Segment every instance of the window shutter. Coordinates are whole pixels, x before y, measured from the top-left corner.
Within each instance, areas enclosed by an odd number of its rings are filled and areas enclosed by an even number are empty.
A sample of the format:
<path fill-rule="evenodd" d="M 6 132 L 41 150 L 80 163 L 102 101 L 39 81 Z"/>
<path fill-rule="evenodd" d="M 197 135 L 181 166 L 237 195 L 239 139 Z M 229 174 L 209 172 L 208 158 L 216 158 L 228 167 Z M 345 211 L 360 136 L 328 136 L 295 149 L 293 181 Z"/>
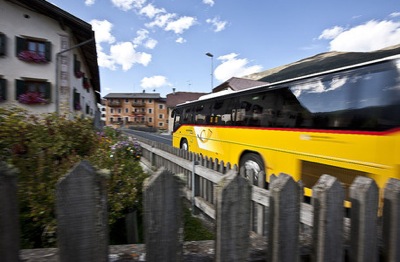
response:
<path fill-rule="evenodd" d="M 51 42 L 46 42 L 45 45 L 45 57 L 47 61 L 51 61 Z"/>
<path fill-rule="evenodd" d="M 78 55 L 74 54 L 74 72 L 76 73 L 81 71 L 80 69 L 81 65 L 80 61 L 77 60 L 77 56 Z"/>
<path fill-rule="evenodd" d="M 18 80 L 17 78 L 16 83 L 16 95 L 15 99 L 18 100 L 19 96 L 25 93 L 26 92 L 26 88 L 25 83 L 23 80 Z"/>
<path fill-rule="evenodd" d="M 16 36 L 16 55 L 17 57 L 20 52 L 25 50 L 26 43 L 26 39 L 22 38 Z"/>
<path fill-rule="evenodd" d="M 5 100 L 7 99 L 7 95 L 6 84 L 7 84 L 6 79 L 0 79 L 0 102 L 1 100 Z"/>
<path fill-rule="evenodd" d="M 5 35 L 6 34 L 0 33 L 0 56 L 4 56 L 6 53 L 6 39 Z"/>
<path fill-rule="evenodd" d="M 50 82 L 43 83 L 45 84 L 45 98 L 48 99 L 49 103 L 51 100 L 51 86 Z"/>
<path fill-rule="evenodd" d="M 74 105 L 76 104 L 80 104 L 80 93 L 75 90 L 77 89 L 74 89 L 74 94 L 73 98 L 74 102 L 73 100 Z"/>

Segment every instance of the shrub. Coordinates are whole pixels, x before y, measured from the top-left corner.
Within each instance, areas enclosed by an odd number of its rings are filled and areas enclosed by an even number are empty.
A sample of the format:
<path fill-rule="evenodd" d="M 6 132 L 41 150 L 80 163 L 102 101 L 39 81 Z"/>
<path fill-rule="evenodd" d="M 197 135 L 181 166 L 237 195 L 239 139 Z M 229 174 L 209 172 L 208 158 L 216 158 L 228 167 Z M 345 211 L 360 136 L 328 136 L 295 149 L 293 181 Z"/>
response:
<path fill-rule="evenodd" d="M 56 223 L 55 216 L 55 189 L 57 181 L 64 175 L 80 160 L 87 159 L 96 167 L 100 169 L 107 169 L 111 172 L 108 185 L 109 215 L 111 225 L 118 219 L 124 216 L 127 211 L 140 206 L 141 188 L 142 183 L 146 176 L 139 164 L 131 154 L 118 152 L 112 146 L 126 140 L 126 145 L 136 144 L 114 130 L 105 129 L 105 133 L 97 133 L 93 128 L 92 120 L 80 118 L 71 120 L 51 114 L 39 116 L 28 114 L 25 110 L 18 108 L 12 108 L 8 109 L 0 108 L 0 160 L 13 165 L 19 169 L 18 184 L 18 194 L 20 211 L 21 239 L 22 248 L 34 248 L 54 246 L 55 242 Z"/>

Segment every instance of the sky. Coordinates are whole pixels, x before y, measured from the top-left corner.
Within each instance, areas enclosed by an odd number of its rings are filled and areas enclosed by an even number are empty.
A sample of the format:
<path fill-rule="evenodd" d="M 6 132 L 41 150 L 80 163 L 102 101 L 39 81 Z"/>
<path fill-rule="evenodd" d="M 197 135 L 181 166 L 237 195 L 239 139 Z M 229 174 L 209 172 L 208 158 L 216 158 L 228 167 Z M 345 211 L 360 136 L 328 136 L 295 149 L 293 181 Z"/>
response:
<path fill-rule="evenodd" d="M 232 77 L 240 77 L 287 64 L 321 53 L 332 51 L 345 51 L 366 52 L 400 44 L 400 6 L 397 0 L 377 0 L 349 1 L 345 0 L 325 1 L 309 0 L 305 1 L 291 0 L 272 1 L 268 0 L 72 0 L 47 0 L 53 4 L 90 24 L 95 32 L 100 75 L 102 96 L 112 93 L 159 93 L 163 97 L 173 92 L 210 92 L 215 87 Z"/>

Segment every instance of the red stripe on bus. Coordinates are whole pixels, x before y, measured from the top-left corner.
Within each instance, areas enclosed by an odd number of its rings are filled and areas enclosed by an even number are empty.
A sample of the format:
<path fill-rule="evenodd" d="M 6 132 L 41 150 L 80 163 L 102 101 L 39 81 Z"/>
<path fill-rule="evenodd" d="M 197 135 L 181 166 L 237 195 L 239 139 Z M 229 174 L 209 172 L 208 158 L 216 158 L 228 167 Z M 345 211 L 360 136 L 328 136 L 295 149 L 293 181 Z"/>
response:
<path fill-rule="evenodd" d="M 381 136 L 388 135 L 393 133 L 400 132 L 400 127 L 382 131 L 371 131 L 349 130 L 343 130 L 321 129 L 313 129 L 291 128 L 278 128 L 280 127 L 272 128 L 265 127 L 235 126 L 229 126 L 207 125 L 200 125 L 186 124 L 181 126 L 176 130 L 172 133 L 178 132 L 177 131 L 185 126 L 191 126 L 202 127 L 211 128 L 209 127 L 218 128 L 251 129 L 263 130 L 276 131 L 301 132 L 318 133 L 327 133 L 338 134 L 361 135 L 368 135 Z"/>

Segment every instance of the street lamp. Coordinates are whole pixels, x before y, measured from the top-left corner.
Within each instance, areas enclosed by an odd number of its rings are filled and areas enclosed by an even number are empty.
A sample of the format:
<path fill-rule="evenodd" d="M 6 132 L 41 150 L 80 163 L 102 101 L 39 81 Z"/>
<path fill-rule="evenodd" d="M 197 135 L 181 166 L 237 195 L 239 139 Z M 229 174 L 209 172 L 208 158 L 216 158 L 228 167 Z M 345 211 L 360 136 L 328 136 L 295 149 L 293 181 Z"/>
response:
<path fill-rule="evenodd" d="M 208 52 L 207 51 L 206 55 L 211 58 L 211 75 L 210 73 L 211 77 L 211 91 L 213 88 L 213 54 L 212 54 Z"/>

